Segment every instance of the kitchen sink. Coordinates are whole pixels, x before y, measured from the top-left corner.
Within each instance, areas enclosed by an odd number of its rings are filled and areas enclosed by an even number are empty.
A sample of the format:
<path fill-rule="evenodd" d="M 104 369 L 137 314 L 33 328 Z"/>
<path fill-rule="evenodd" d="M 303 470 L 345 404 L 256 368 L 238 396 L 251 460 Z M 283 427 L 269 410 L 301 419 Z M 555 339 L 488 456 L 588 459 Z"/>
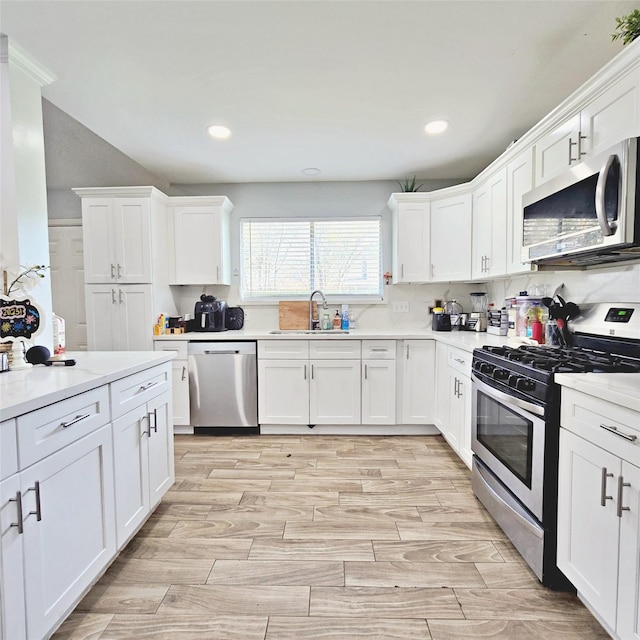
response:
<path fill-rule="evenodd" d="M 270 334 L 278 335 L 279 334 L 289 335 L 293 334 L 316 335 L 334 335 L 349 334 L 349 330 L 339 330 L 335 329 L 325 330 L 302 330 L 293 329 L 289 330 L 274 330 L 270 331 Z"/>

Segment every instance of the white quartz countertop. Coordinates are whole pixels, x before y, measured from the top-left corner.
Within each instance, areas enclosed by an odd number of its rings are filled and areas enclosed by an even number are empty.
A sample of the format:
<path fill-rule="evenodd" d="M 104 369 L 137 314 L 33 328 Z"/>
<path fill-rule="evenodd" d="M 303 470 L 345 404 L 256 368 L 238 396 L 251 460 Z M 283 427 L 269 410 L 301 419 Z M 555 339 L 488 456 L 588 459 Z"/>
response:
<path fill-rule="evenodd" d="M 111 382 L 118 379 L 168 361 L 175 357 L 175 353 L 159 351 L 146 351 L 142 352 L 67 352 L 64 357 L 76 359 L 76 366 L 53 366 L 35 365 L 27 369 L 6 371 L 0 374 L 0 421 L 6 420 Z"/>
<path fill-rule="evenodd" d="M 275 332 L 267 330 L 252 330 L 244 329 L 236 331 L 212 332 L 194 332 L 153 336 L 154 341 L 166 340 L 173 341 L 233 341 L 274 339 L 279 340 L 304 340 L 308 339 L 357 340 L 393 339 L 397 340 L 414 339 L 433 339 L 469 351 L 484 345 L 503 345 L 518 346 L 529 341 L 521 339 L 512 339 L 483 332 L 456 331 L 444 332 L 434 332 L 429 328 L 417 327 L 406 329 L 372 330 L 352 330 L 348 332 L 330 331 L 325 332 L 319 331 L 309 333 L 292 331 L 280 332 Z"/>
<path fill-rule="evenodd" d="M 556 373 L 553 379 L 562 386 L 571 388 L 589 395 L 618 404 L 640 413 L 640 373 Z"/>

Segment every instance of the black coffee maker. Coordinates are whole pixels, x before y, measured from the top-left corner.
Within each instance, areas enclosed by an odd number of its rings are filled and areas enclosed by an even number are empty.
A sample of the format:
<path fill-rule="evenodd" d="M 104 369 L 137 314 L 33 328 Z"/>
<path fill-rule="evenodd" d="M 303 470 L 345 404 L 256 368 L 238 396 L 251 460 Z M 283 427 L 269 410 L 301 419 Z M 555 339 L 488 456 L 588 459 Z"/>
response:
<path fill-rule="evenodd" d="M 225 320 L 227 308 L 227 302 L 219 300 L 214 296 L 202 294 L 199 301 L 195 303 L 194 319 L 190 324 L 189 329 L 195 331 L 217 332 L 226 330 Z"/>

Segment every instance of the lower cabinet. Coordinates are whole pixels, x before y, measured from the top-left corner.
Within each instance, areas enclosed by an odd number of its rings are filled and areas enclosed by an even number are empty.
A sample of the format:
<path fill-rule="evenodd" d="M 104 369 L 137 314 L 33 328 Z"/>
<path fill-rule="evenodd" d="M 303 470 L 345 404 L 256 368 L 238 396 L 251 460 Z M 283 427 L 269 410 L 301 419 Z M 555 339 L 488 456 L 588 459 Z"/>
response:
<path fill-rule="evenodd" d="M 169 414 L 171 403 L 171 393 L 165 392 L 113 421 L 116 515 L 116 527 L 118 548 L 122 547 L 137 530 L 152 508 L 157 504 L 173 482 L 173 455 L 171 419 Z"/>
<path fill-rule="evenodd" d="M 434 405 L 435 397 L 436 368 L 435 357 L 436 345 L 434 340 L 403 340 L 398 351 L 398 367 L 401 376 L 398 395 L 400 399 L 399 423 L 413 425 L 433 424 L 435 419 Z"/>
<path fill-rule="evenodd" d="M 606 430 L 607 425 L 628 436 L 639 435 L 637 415 L 621 416 L 615 405 L 563 389 L 562 412 L 562 426 L 568 425 L 571 430 L 560 428 L 558 509 L 558 566 L 573 583 L 581 597 L 614 637 L 623 640 L 639 640 L 640 634 L 640 467 L 630 461 L 638 461 L 638 445 Z"/>
<path fill-rule="evenodd" d="M 188 341 L 164 340 L 157 340 L 154 343 L 154 351 L 168 351 L 176 353 L 176 358 L 171 362 L 172 374 L 172 391 L 173 425 L 190 425 L 189 371 L 187 355 Z"/>
<path fill-rule="evenodd" d="M 472 464 L 471 437 L 472 392 L 470 375 L 472 354 L 439 342 L 436 347 L 436 425 L 450 445 L 470 469 Z"/>

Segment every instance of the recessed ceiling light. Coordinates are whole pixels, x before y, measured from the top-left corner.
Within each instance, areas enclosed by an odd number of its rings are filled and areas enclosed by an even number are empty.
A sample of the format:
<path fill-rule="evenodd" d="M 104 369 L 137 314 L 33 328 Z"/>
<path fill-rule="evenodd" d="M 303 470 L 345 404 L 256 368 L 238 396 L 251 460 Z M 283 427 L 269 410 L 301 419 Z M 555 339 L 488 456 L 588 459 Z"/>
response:
<path fill-rule="evenodd" d="M 322 171 L 318 168 L 314 168 L 310 167 L 311 168 L 306 168 L 302 170 L 302 174 L 309 176 L 316 176 L 320 174 L 321 172 Z"/>
<path fill-rule="evenodd" d="M 445 120 L 435 120 L 430 122 L 425 125 L 425 133 L 430 134 L 438 134 L 443 132 L 449 127 L 449 122 Z"/>
<path fill-rule="evenodd" d="M 219 139 L 224 139 L 229 138 L 231 134 L 231 130 L 227 127 L 222 125 L 210 125 L 207 130 L 209 134 L 214 138 Z"/>

